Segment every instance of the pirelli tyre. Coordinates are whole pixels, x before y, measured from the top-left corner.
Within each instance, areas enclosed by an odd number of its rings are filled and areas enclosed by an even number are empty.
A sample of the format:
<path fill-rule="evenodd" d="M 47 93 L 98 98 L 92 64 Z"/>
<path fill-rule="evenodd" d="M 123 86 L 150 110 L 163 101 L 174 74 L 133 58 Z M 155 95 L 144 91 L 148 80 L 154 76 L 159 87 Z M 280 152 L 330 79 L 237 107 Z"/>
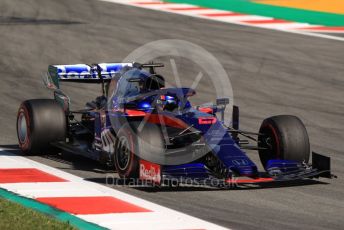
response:
<path fill-rule="evenodd" d="M 115 168 L 121 178 L 138 178 L 139 168 L 138 160 L 134 152 L 137 151 L 136 144 L 136 136 L 132 130 L 127 124 L 121 128 L 117 134 L 117 138 L 115 146 L 114 161 Z"/>
<path fill-rule="evenodd" d="M 271 159 L 278 159 L 293 160 L 301 162 L 308 162 L 310 153 L 310 146 L 308 134 L 304 125 L 298 117 L 290 115 L 279 115 L 277 116 L 269 117 L 262 122 L 259 132 L 264 135 L 259 136 L 258 141 L 258 147 L 261 147 L 259 154 L 262 165 L 266 168 L 267 162 Z"/>
<path fill-rule="evenodd" d="M 147 123 L 140 129 L 140 122 L 131 122 L 130 124 L 128 123 L 121 128 L 117 134 L 117 138 L 115 148 L 114 158 L 114 162 L 115 168 L 121 178 L 139 178 L 140 171 L 139 167 L 140 163 L 140 159 L 146 160 L 150 162 L 155 159 L 147 158 L 143 157 L 158 154 L 162 154 L 165 149 L 164 141 L 159 127 L 154 124 Z"/>
<path fill-rule="evenodd" d="M 55 100 L 49 99 L 33 99 L 31 100 L 26 100 L 20 105 L 17 116 L 17 133 L 19 145 L 20 148 L 24 154 L 41 154 L 46 151 L 57 150 L 50 145 L 51 142 L 65 141 L 67 125 L 65 113 L 60 105 Z"/>

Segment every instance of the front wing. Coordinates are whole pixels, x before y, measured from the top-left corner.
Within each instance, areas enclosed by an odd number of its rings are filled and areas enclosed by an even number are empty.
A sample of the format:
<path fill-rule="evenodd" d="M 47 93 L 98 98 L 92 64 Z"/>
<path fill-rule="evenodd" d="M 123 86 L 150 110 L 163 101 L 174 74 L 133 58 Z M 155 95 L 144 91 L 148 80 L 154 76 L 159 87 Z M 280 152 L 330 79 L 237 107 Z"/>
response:
<path fill-rule="evenodd" d="M 325 156 L 312 152 L 312 164 L 301 164 L 297 169 L 286 171 L 280 170 L 276 170 L 276 167 L 268 169 L 267 172 L 261 173 L 259 177 L 250 178 L 246 177 L 233 177 L 225 179 L 219 179 L 201 163 L 181 165 L 173 167 L 169 166 L 166 167 L 145 161 L 144 160 L 139 170 L 146 170 L 145 172 L 140 172 L 140 179 L 154 185 L 158 185 L 158 186 L 166 184 L 170 185 L 171 183 L 176 184 L 201 185 L 215 187 L 235 187 L 246 184 L 256 184 L 280 182 L 295 181 L 300 181 L 308 179 L 312 179 L 321 177 L 330 178 L 336 177 L 335 175 L 331 174 L 330 157 Z M 147 176 L 147 168 L 151 173 L 152 171 L 151 177 Z M 159 175 L 156 175 L 155 172 L 159 172 Z"/>

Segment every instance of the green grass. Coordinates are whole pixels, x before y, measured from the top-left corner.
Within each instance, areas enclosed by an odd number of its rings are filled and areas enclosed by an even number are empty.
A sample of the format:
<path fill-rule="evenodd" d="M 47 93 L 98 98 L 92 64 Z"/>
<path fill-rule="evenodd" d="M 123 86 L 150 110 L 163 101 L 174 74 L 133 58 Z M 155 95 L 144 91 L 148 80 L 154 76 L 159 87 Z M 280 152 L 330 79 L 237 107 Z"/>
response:
<path fill-rule="evenodd" d="M 33 210 L 25 207 L 16 203 L 9 201 L 0 197 L 0 229 L 4 230 L 8 229 L 13 230 L 33 229 L 38 230 L 43 229 L 41 230 L 50 229 L 59 230 L 59 229 L 63 230 L 67 229 L 68 230 L 73 230 L 77 229 L 66 222 L 62 222 L 55 219 L 49 216 Z"/>

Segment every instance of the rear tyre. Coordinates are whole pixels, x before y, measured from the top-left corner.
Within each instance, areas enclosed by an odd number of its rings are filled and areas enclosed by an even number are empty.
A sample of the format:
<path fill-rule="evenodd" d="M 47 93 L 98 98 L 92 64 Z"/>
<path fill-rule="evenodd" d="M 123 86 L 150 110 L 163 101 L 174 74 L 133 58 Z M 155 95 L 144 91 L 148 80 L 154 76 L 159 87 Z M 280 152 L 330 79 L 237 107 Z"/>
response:
<path fill-rule="evenodd" d="M 20 148 L 24 154 L 41 154 L 45 151 L 57 150 L 51 146 L 50 143 L 56 141 L 65 141 L 67 125 L 65 113 L 60 105 L 55 100 L 49 99 L 34 99 L 25 101 L 20 105 L 17 116 L 17 133 L 19 145 Z"/>
<path fill-rule="evenodd" d="M 310 153 L 310 149 L 309 138 L 305 127 L 301 120 L 295 116 L 287 115 L 278 115 L 265 119 L 262 123 L 259 132 L 263 134 L 258 140 L 258 147 L 267 148 L 264 150 L 259 150 L 259 154 L 262 164 L 266 169 L 267 162 L 271 159 L 278 159 L 293 160 L 301 162 L 308 162 Z"/>

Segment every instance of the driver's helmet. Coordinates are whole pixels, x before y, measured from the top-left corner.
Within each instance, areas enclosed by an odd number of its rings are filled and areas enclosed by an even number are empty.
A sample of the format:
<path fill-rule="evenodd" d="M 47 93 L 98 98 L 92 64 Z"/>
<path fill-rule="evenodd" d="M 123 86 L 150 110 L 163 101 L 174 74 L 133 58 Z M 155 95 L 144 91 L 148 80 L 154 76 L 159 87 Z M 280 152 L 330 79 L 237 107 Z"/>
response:
<path fill-rule="evenodd" d="M 161 99 L 163 102 L 163 109 L 168 111 L 172 111 L 178 108 L 178 102 L 176 97 L 167 95 L 163 95 L 162 94 Z"/>

